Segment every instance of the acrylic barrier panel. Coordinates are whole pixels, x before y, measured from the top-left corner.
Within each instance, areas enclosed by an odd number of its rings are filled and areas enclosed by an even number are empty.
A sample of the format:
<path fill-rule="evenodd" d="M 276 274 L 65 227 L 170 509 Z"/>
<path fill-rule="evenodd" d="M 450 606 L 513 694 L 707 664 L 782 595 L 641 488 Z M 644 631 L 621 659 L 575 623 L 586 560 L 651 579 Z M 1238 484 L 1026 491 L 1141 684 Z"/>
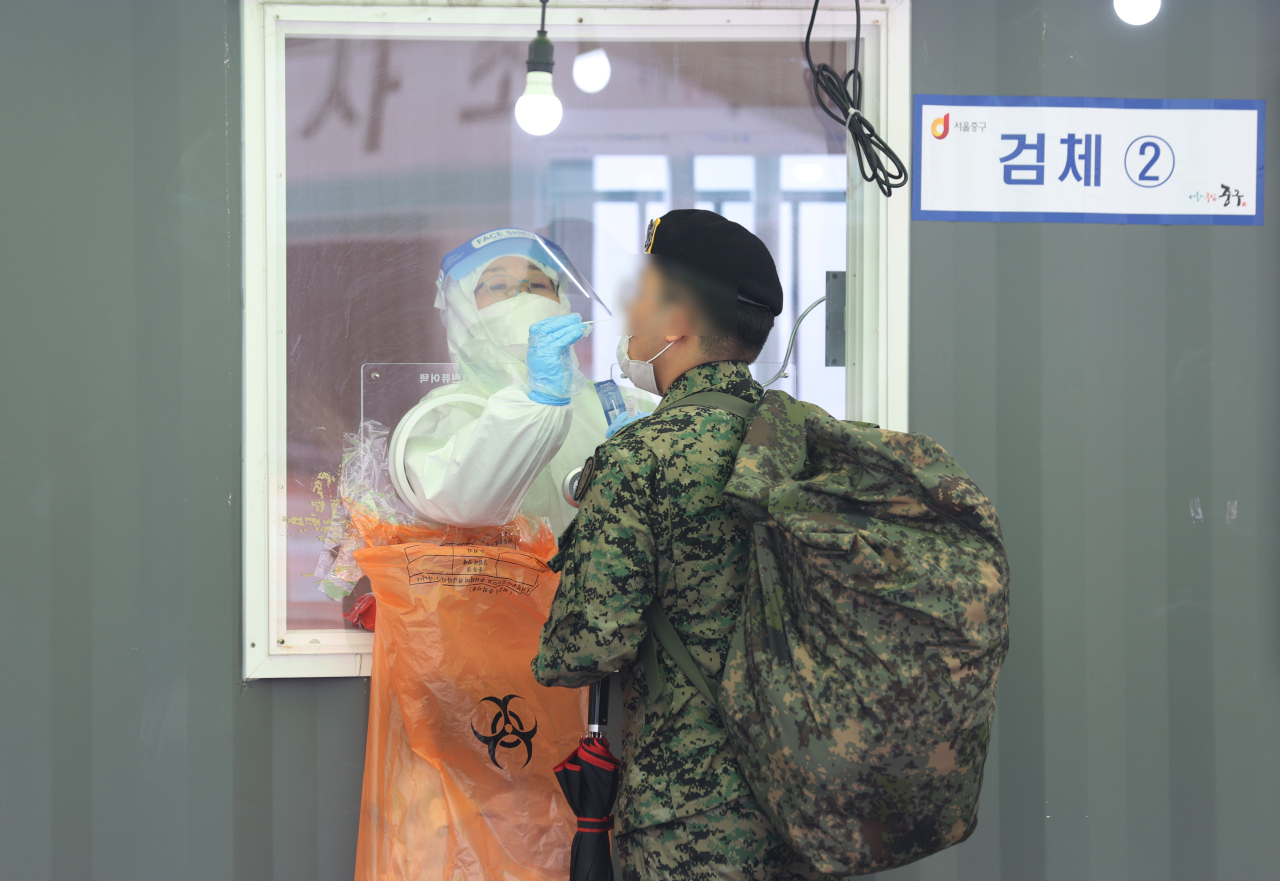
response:
<path fill-rule="evenodd" d="M 463 375 L 456 364 L 447 363 L 385 363 L 362 365 L 360 410 L 361 422 L 375 421 L 392 430 L 405 414 L 433 390 L 463 381 Z"/>
<path fill-rule="evenodd" d="M 513 107 L 522 89 L 527 41 L 495 42 L 298 38 L 286 40 L 288 432 L 289 514 L 287 619 L 289 629 L 350 627 L 341 617 L 343 604 L 320 591 L 315 571 L 322 537 L 335 501 L 344 437 L 369 416 L 386 423 L 457 371 L 437 297 L 436 282 L 446 254 L 490 230 L 519 227 L 552 239 L 601 296 L 612 300 L 632 284 L 648 220 L 672 208 L 701 207 L 718 212 L 755 232 L 773 252 L 786 302 L 754 371 L 762 381 L 778 372 L 797 315 L 824 292 L 825 272 L 845 269 L 845 137 L 841 127 L 820 113 L 802 79 L 803 49 L 798 42 L 610 42 L 588 45 L 558 39 L 554 87 L 565 108 L 560 127 L 542 138 L 526 134 L 514 122 Z M 823 364 L 824 318 L 820 307 L 802 325 L 786 376 L 773 384 L 844 416 L 844 370 Z M 569 295 L 572 309 L 602 322 L 576 348 L 581 370 L 592 380 L 610 378 L 622 322 L 580 294 Z M 601 47 L 609 55 L 609 79 L 590 93 L 574 83 L 575 55 Z M 815 56 L 843 60 L 847 45 L 814 42 Z"/>

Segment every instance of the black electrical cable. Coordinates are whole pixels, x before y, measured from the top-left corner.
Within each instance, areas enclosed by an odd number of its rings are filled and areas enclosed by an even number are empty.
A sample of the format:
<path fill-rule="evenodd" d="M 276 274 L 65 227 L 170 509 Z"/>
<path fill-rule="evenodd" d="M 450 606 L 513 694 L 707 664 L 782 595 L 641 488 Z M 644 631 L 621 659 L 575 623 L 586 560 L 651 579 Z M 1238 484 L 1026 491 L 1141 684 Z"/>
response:
<path fill-rule="evenodd" d="M 546 35 L 546 27 L 545 23 L 548 0 L 541 0 L 541 20 L 539 29 L 535 37 L 529 44 L 526 66 L 527 72 L 540 72 L 551 73 L 554 67 L 554 47 Z"/>
<path fill-rule="evenodd" d="M 814 64 L 810 49 L 810 40 L 820 0 L 815 0 L 804 44 L 806 57 L 812 74 L 815 98 L 826 114 L 841 124 L 851 135 L 863 180 L 875 183 L 886 197 L 892 196 L 892 190 L 907 184 L 908 176 L 905 166 L 862 113 L 862 78 L 859 70 L 861 25 L 860 0 L 855 0 L 857 35 L 854 42 L 855 50 L 853 68 L 842 77 L 833 67 L 825 63 Z"/>

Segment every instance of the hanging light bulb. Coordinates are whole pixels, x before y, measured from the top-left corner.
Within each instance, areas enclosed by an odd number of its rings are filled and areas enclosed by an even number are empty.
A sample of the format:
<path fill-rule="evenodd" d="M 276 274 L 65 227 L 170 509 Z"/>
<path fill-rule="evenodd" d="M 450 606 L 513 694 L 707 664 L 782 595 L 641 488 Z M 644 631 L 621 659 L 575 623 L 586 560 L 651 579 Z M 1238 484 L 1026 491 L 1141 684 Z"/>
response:
<path fill-rule="evenodd" d="M 560 100 L 555 96 L 552 83 L 553 55 L 553 45 L 546 35 L 545 24 L 547 0 L 542 0 L 542 21 L 536 37 L 530 42 L 527 63 L 527 79 L 525 91 L 515 104 L 514 113 L 517 124 L 527 133 L 537 136 L 548 134 L 556 129 L 562 118 L 563 110 Z"/>
<path fill-rule="evenodd" d="M 1119 18 L 1130 25 L 1143 25 L 1154 19 L 1161 8 L 1161 0 L 1113 0 L 1114 9 Z"/>
<path fill-rule="evenodd" d="M 597 93 L 607 86 L 611 76 L 611 66 L 608 56 L 603 48 L 597 48 L 580 54 L 575 57 L 573 65 L 573 79 L 575 84 L 581 91 L 591 94 Z"/>
<path fill-rule="evenodd" d="M 516 102 L 514 113 L 518 125 L 526 132 L 532 135 L 539 136 L 548 134 L 557 128 L 562 118 L 563 110 L 561 102 L 554 94 L 551 73 L 539 71 L 528 71 L 526 90 Z"/>

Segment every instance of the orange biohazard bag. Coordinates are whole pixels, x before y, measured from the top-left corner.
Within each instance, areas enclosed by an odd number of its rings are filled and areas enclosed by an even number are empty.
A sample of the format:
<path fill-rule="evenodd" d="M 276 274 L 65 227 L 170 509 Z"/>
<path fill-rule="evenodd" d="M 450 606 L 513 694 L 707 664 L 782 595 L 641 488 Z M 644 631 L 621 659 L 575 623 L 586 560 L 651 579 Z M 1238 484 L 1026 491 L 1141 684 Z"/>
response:
<path fill-rule="evenodd" d="M 537 685 L 529 668 L 559 579 L 544 563 L 554 551 L 554 539 L 544 523 L 522 519 L 501 528 L 436 530 L 422 525 L 394 525 L 357 518 L 357 523 L 370 546 L 354 554 L 361 570 L 370 578 L 377 609 L 369 721 L 355 881 L 560 881 L 568 876 L 571 841 L 577 824 L 553 774 L 553 767 L 577 746 L 586 724 L 586 692 Z"/>

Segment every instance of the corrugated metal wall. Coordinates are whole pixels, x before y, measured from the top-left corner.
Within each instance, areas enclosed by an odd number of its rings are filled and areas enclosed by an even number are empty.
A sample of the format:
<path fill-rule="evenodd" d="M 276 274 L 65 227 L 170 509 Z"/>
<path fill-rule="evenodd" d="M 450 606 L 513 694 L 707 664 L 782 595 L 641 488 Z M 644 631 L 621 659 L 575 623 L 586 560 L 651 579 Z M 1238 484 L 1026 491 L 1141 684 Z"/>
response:
<path fill-rule="evenodd" d="M 337 879 L 351 876 L 367 699 L 364 681 L 240 682 L 240 300 L 238 3 L 207 0 L 45 0 L 0 6 L 0 611 L 0 874 L 6 879 Z M 1274 220 L 1262 229 L 918 224 L 913 227 L 913 427 L 937 436 L 999 501 L 1015 570 L 1014 631 L 982 824 L 972 842 L 893 876 L 926 879 L 1262 879 L 1280 863 L 1280 639 L 1277 440 L 1280 433 L 1280 240 Z M 1280 97 L 1280 5 L 1268 0 L 1173 2 L 1142 32 L 1118 23 L 1105 0 L 915 0 L 914 91 L 1172 97 Z M 1193 496 L 1215 515 L 1194 528 L 1185 508 Z M 1228 528 L 1215 514 L 1228 500 L 1239 500 L 1239 521 Z"/>

